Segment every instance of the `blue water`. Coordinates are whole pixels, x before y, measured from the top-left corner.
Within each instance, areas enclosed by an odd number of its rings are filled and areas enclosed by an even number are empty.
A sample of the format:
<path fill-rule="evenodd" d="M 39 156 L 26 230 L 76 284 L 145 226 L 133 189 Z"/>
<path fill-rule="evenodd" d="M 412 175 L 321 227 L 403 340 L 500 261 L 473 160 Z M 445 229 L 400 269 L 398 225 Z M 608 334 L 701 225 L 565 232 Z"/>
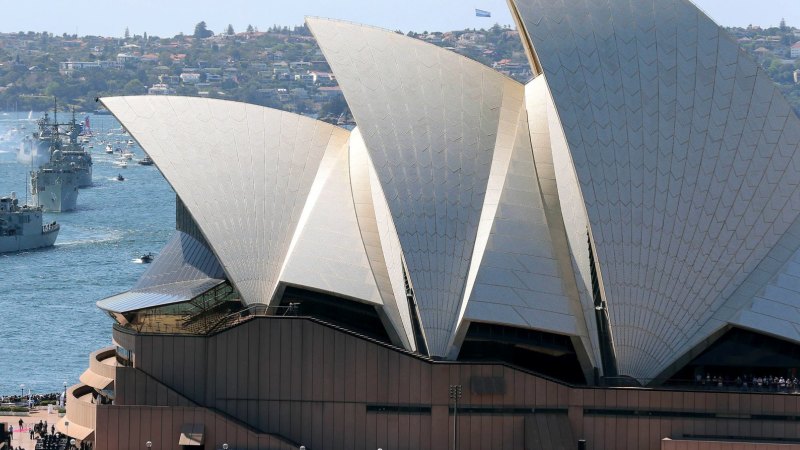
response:
<path fill-rule="evenodd" d="M 174 229 L 175 194 L 155 167 L 135 164 L 144 154 L 140 148 L 134 147 L 135 156 L 126 169 L 114 167 L 115 156 L 104 153 L 104 146 L 95 142 L 100 139 L 128 139 L 128 136 L 107 136 L 107 131 L 121 127 L 112 116 L 92 116 L 92 127 L 98 133 L 92 150 L 94 187 L 80 190 L 77 211 L 62 213 L 46 213 L 44 220 L 60 222 L 61 230 L 54 248 L 13 254 L 0 255 L 0 395 L 19 394 L 21 384 L 34 393 L 61 391 L 64 380 L 71 386 L 88 366 L 88 353 L 111 344 L 112 320 L 94 305 L 96 301 L 130 288 L 148 266 L 132 262 L 144 252 L 158 252 Z M 0 114 L 0 169 L 0 195 L 7 195 L 13 190 L 24 201 L 28 167 L 17 163 L 11 148 L 15 138 L 6 134 L 20 123 L 12 113 Z M 27 132 L 33 131 L 36 123 L 26 122 Z M 115 181 L 117 173 L 122 173 L 126 181 Z"/>

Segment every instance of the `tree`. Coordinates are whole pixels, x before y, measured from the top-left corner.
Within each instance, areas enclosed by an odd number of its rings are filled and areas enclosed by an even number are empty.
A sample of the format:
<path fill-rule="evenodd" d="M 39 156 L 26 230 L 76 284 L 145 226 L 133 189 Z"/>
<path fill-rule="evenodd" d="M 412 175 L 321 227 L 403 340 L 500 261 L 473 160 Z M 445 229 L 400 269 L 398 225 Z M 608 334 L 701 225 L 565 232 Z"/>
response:
<path fill-rule="evenodd" d="M 129 95 L 135 95 L 142 94 L 146 92 L 144 85 L 140 81 L 136 79 L 132 79 L 124 86 L 123 90 L 124 94 Z"/>
<path fill-rule="evenodd" d="M 253 33 L 254 31 L 254 30 L 253 26 L 249 24 L 246 29 L 247 33 Z"/>
<path fill-rule="evenodd" d="M 226 34 L 230 36 L 235 34 L 233 27 L 231 24 L 229 24 L 226 30 Z"/>
<path fill-rule="evenodd" d="M 207 29 L 207 25 L 204 21 L 200 21 L 195 27 L 193 36 L 198 39 L 207 38 L 213 36 L 213 32 Z"/>
<path fill-rule="evenodd" d="M 124 33 L 124 37 L 126 40 L 130 38 L 130 32 L 128 27 L 126 27 Z"/>

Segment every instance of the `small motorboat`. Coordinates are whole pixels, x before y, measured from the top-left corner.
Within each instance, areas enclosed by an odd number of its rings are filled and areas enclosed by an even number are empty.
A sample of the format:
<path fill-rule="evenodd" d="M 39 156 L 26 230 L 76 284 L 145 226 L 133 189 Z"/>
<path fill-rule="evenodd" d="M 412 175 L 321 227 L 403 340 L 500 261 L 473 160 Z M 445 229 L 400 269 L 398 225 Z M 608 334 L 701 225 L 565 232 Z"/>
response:
<path fill-rule="evenodd" d="M 110 154 L 112 154 L 114 151 L 113 146 L 112 148 L 111 144 L 107 144 L 105 148 L 105 153 Z"/>
<path fill-rule="evenodd" d="M 127 168 L 127 162 L 123 160 L 119 160 L 121 161 L 116 161 L 112 164 L 115 166 L 121 168 Z"/>
<path fill-rule="evenodd" d="M 123 181 L 126 179 L 120 174 L 118 174 L 116 178 L 117 181 Z"/>
<path fill-rule="evenodd" d="M 140 262 L 144 264 L 150 263 L 154 260 L 154 255 L 150 252 L 147 253 L 142 255 L 139 259 Z"/>
<path fill-rule="evenodd" d="M 138 161 L 138 164 L 146 166 L 149 166 L 154 164 L 154 162 L 150 157 L 146 155 L 145 157 Z"/>

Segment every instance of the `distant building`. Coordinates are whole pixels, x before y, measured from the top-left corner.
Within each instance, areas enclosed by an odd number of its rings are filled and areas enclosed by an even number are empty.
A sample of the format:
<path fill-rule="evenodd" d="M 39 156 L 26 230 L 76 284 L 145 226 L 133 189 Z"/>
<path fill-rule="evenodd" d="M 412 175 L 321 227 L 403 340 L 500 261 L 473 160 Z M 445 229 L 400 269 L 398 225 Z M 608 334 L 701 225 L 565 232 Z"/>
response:
<path fill-rule="evenodd" d="M 119 53 L 116 58 L 118 63 L 123 65 L 128 64 L 138 64 L 140 57 L 132 54 L 124 53 Z"/>
<path fill-rule="evenodd" d="M 76 71 L 91 69 L 121 68 L 122 64 L 116 61 L 67 61 L 59 63 L 59 72 L 64 75 L 69 75 Z"/>
<path fill-rule="evenodd" d="M 178 84 L 181 82 L 181 78 L 179 76 L 175 75 L 161 74 L 163 75 L 159 75 L 159 79 L 160 83 L 165 84 Z"/>
<path fill-rule="evenodd" d="M 308 73 L 298 74 L 294 75 L 295 82 L 296 81 L 298 81 L 305 84 L 313 84 L 314 82 L 315 77 L 313 74 L 306 72 Z"/>
<path fill-rule="evenodd" d="M 148 95 L 173 95 L 177 92 L 167 84 L 162 83 L 154 84 L 154 85 L 148 89 Z"/>
<path fill-rule="evenodd" d="M 289 67 L 294 70 L 305 69 L 310 69 L 312 65 L 312 63 L 311 62 L 301 61 L 294 61 L 296 62 L 291 62 L 289 63 Z"/>
<path fill-rule="evenodd" d="M 800 40 L 793 45 L 792 46 L 790 50 L 790 54 L 791 58 L 800 58 Z"/>
<path fill-rule="evenodd" d="M 330 99 L 343 96 L 340 86 L 326 86 L 324 87 L 320 87 L 318 90 L 319 95 L 325 99 Z"/>
<path fill-rule="evenodd" d="M 756 61 L 761 62 L 763 61 L 768 57 L 773 54 L 772 53 L 771 51 L 764 47 L 760 47 L 755 50 L 754 51 L 756 57 Z"/>
<path fill-rule="evenodd" d="M 180 78 L 183 83 L 188 84 L 195 84 L 199 82 L 200 80 L 200 75 L 199 73 L 187 72 L 188 73 L 184 73 L 180 74 Z"/>

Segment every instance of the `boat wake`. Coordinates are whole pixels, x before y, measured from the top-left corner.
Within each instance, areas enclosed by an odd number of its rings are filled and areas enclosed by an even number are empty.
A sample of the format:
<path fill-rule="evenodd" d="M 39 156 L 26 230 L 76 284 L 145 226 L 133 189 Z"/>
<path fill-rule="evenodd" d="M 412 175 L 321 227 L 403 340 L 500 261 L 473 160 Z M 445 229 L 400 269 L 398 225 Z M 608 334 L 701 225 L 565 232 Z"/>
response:
<path fill-rule="evenodd" d="M 106 243 L 119 241 L 123 239 L 124 233 L 120 231 L 112 231 L 102 236 L 96 236 L 84 238 L 79 238 L 74 240 L 63 242 L 57 242 L 55 247 L 71 247 L 85 245 L 89 245 Z"/>

